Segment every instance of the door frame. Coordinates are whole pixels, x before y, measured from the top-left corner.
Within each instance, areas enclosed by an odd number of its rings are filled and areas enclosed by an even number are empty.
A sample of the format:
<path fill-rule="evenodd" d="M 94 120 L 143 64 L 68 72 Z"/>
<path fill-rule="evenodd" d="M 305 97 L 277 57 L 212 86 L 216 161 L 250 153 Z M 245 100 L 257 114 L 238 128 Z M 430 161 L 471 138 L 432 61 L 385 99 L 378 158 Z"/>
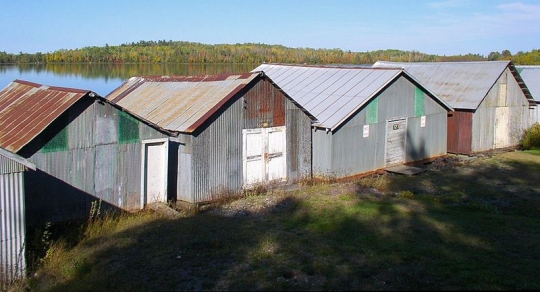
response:
<path fill-rule="evenodd" d="M 168 188 L 168 160 L 169 138 L 160 138 L 156 139 L 141 140 L 141 144 L 142 149 L 141 152 L 141 189 L 140 206 L 142 210 L 147 204 L 147 165 L 148 165 L 146 160 L 147 154 L 147 147 L 151 144 L 162 144 L 164 148 L 163 166 L 164 180 L 163 185 L 165 198 L 169 197 L 167 192 Z"/>

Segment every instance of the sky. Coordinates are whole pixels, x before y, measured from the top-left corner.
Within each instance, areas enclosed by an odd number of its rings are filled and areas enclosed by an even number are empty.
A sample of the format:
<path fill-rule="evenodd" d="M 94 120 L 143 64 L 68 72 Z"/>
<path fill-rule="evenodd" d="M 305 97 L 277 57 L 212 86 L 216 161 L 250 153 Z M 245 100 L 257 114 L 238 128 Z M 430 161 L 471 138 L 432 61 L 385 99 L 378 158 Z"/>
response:
<path fill-rule="evenodd" d="M 453 55 L 476 54 L 486 56 L 491 52 L 509 50 L 512 54 L 540 49 L 540 0 L 371 0 L 145 0 L 0 0 L 0 50 L 9 53 L 45 53 L 63 49 L 74 49 L 93 46 L 112 46 L 141 41 L 171 40 L 215 44 L 256 43 L 285 46 L 294 48 L 337 49 L 355 52 L 394 49 L 440 55 Z"/>

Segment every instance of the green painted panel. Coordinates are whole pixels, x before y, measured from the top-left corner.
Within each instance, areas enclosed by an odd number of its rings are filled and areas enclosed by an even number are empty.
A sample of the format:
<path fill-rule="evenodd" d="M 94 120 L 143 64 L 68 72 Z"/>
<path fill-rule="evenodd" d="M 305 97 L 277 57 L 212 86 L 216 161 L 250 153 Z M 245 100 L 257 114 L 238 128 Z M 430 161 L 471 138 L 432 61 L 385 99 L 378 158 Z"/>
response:
<path fill-rule="evenodd" d="M 68 149 L 68 128 L 66 127 L 63 129 L 55 136 L 43 146 L 42 152 L 46 153 L 62 151 L 67 151 Z"/>
<path fill-rule="evenodd" d="M 366 124 L 374 124 L 378 122 L 378 98 L 375 98 L 367 105 L 366 110 Z"/>
<path fill-rule="evenodd" d="M 139 141 L 139 124 L 137 120 L 128 114 L 124 112 L 119 112 L 118 132 L 119 142 L 121 144 L 134 143 Z"/>
<path fill-rule="evenodd" d="M 424 100 L 425 96 L 424 93 L 420 88 L 416 87 L 415 90 L 415 116 L 417 117 L 426 115 L 425 114 L 424 104 Z"/>

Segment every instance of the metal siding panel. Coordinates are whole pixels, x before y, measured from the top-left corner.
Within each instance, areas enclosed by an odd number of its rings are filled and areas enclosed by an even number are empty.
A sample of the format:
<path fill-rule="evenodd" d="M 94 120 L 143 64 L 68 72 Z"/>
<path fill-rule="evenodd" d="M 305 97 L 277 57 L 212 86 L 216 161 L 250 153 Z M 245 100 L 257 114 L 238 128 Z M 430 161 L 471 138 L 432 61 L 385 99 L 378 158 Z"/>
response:
<path fill-rule="evenodd" d="M 405 117 L 403 116 L 411 117 L 415 115 L 414 108 L 414 101 L 415 89 L 414 85 L 404 78 L 401 77 L 389 87 L 380 94 L 378 98 L 379 100 L 379 123 L 385 123 L 387 119 L 398 117 Z"/>
<path fill-rule="evenodd" d="M 128 144 L 117 145 L 118 153 L 115 155 L 119 157 L 117 160 L 118 165 L 117 172 L 115 175 L 115 187 L 114 192 L 117 199 L 116 205 L 122 208 L 130 210 L 135 210 L 140 208 L 141 204 L 140 200 L 141 196 L 141 166 L 142 162 L 141 159 L 142 143 L 132 143 Z"/>
<path fill-rule="evenodd" d="M 518 70 L 520 75 L 526 84 L 527 87 L 531 93 L 534 99 L 538 102 L 540 102 L 540 66 L 515 66 Z"/>
<path fill-rule="evenodd" d="M 114 144 L 110 144 L 106 145 L 97 145 L 95 149 L 95 164 L 94 168 L 95 196 L 107 202 L 116 206 L 122 206 L 121 202 L 119 202 L 115 192 L 116 175 L 118 174 L 118 157 L 117 152 L 118 145 Z"/>
<path fill-rule="evenodd" d="M 193 203 L 195 202 L 193 193 L 192 162 L 192 154 L 185 153 L 181 152 L 183 153 L 179 153 L 178 173 L 177 196 L 177 200 Z"/>
<path fill-rule="evenodd" d="M 139 122 L 139 128 L 140 140 L 145 140 L 154 139 L 165 138 L 169 137 L 168 135 L 160 132 L 154 128 L 147 125 L 142 122 Z"/>
<path fill-rule="evenodd" d="M 318 177 L 325 176 L 329 176 L 333 173 L 332 158 L 332 133 L 319 129 L 318 130 L 314 128 L 312 133 L 313 145 L 313 161 L 312 159 L 313 167 L 313 176 Z"/>
<path fill-rule="evenodd" d="M 94 193 L 94 148 L 86 148 L 82 149 L 74 149 L 70 150 L 70 155 L 71 155 L 69 164 L 67 164 L 64 166 L 70 168 L 71 178 L 68 182 L 75 187 L 80 189 L 85 192 L 92 194 Z"/>
<path fill-rule="evenodd" d="M 406 162 L 412 162 L 422 160 L 428 158 L 432 158 L 444 155 L 447 153 L 447 113 L 445 111 L 425 116 L 425 127 L 421 127 L 421 117 L 410 117 L 408 120 L 408 129 L 406 158 Z"/>
<path fill-rule="evenodd" d="M 287 141 L 287 177 L 290 182 L 294 182 L 302 179 L 311 177 L 311 119 L 291 101 L 285 98 Z"/>
<path fill-rule="evenodd" d="M 95 100 L 91 103 L 79 102 L 74 108 L 69 109 L 69 121 L 71 121 L 68 127 L 68 148 L 73 149 L 88 148 L 93 146 L 94 126 L 93 128 L 95 113 L 95 108 L 98 104 L 97 100 Z"/>
<path fill-rule="evenodd" d="M 286 155 L 287 163 L 286 161 L 287 169 L 287 177 L 289 181 L 292 181 L 300 178 L 299 169 L 299 165 L 301 161 L 300 143 L 302 143 L 301 127 L 299 119 L 301 119 L 298 114 L 298 112 L 293 109 L 287 109 L 286 130 L 286 141 L 287 141 L 286 145 L 287 149 L 286 148 L 287 157 Z"/>
<path fill-rule="evenodd" d="M 69 163 L 72 159 L 71 154 L 67 151 L 63 151 L 59 152 L 54 152 L 46 153 L 38 152 L 28 159 L 36 165 L 36 167 L 53 176 L 63 181 L 70 181 L 70 172 L 71 164 Z"/>
<path fill-rule="evenodd" d="M 540 105 L 537 106 L 529 109 L 529 122 L 528 120 L 529 126 L 531 126 L 536 123 L 540 123 Z"/>
<path fill-rule="evenodd" d="M 242 130 L 244 122 L 243 116 L 243 100 L 240 98 L 227 108 L 223 108 L 221 114 L 214 120 L 196 137 L 193 140 L 193 167 L 192 167 L 194 183 L 194 201 L 199 202 L 208 201 L 214 196 L 222 194 L 229 191 L 237 191 L 241 189 L 243 177 L 242 170 Z"/>
<path fill-rule="evenodd" d="M 493 149 L 494 143 L 495 124 L 496 112 L 496 108 L 494 107 L 489 108 L 480 106 L 474 113 L 472 119 L 472 137 L 471 152 L 480 152 L 489 150 Z"/>
<path fill-rule="evenodd" d="M 25 167 L 25 166 L 11 159 L 0 154 L 0 174 L 4 174 L 8 173 L 19 172 L 24 171 Z"/>
<path fill-rule="evenodd" d="M 25 247 L 25 232 L 26 226 L 25 217 L 24 194 L 24 183 L 23 172 L 14 172 L 0 175 L 0 283 L 9 283 L 14 280 L 24 277 L 26 270 Z"/>
<path fill-rule="evenodd" d="M 381 145 L 380 138 L 378 134 L 379 124 L 372 124 L 370 127 L 370 136 L 366 138 L 362 137 L 363 126 L 349 127 L 344 127 L 333 134 L 332 164 L 334 171 L 334 175 L 338 177 L 346 177 L 374 170 L 381 167 L 380 155 L 376 154 L 382 149 L 376 145 Z"/>
<path fill-rule="evenodd" d="M 118 143 L 118 110 L 109 105 L 104 105 L 96 104 L 95 115 L 94 122 L 95 120 L 94 129 L 94 145 L 104 145 L 114 143 Z"/>

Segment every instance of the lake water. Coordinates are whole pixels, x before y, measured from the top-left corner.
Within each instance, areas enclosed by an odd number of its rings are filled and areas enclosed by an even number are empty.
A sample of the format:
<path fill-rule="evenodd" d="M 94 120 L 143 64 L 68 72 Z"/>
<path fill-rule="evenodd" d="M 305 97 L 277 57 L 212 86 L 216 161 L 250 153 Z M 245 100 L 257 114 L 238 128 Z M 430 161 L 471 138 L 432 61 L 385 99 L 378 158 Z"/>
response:
<path fill-rule="evenodd" d="M 0 88 L 3 88 L 16 79 L 28 81 L 45 85 L 81 89 L 93 91 L 104 97 L 109 93 L 131 77 L 138 76 L 185 76 L 212 75 L 226 73 L 247 73 L 259 65 L 257 64 L 143 64 L 47 64 L 43 65 L 0 65 Z"/>

